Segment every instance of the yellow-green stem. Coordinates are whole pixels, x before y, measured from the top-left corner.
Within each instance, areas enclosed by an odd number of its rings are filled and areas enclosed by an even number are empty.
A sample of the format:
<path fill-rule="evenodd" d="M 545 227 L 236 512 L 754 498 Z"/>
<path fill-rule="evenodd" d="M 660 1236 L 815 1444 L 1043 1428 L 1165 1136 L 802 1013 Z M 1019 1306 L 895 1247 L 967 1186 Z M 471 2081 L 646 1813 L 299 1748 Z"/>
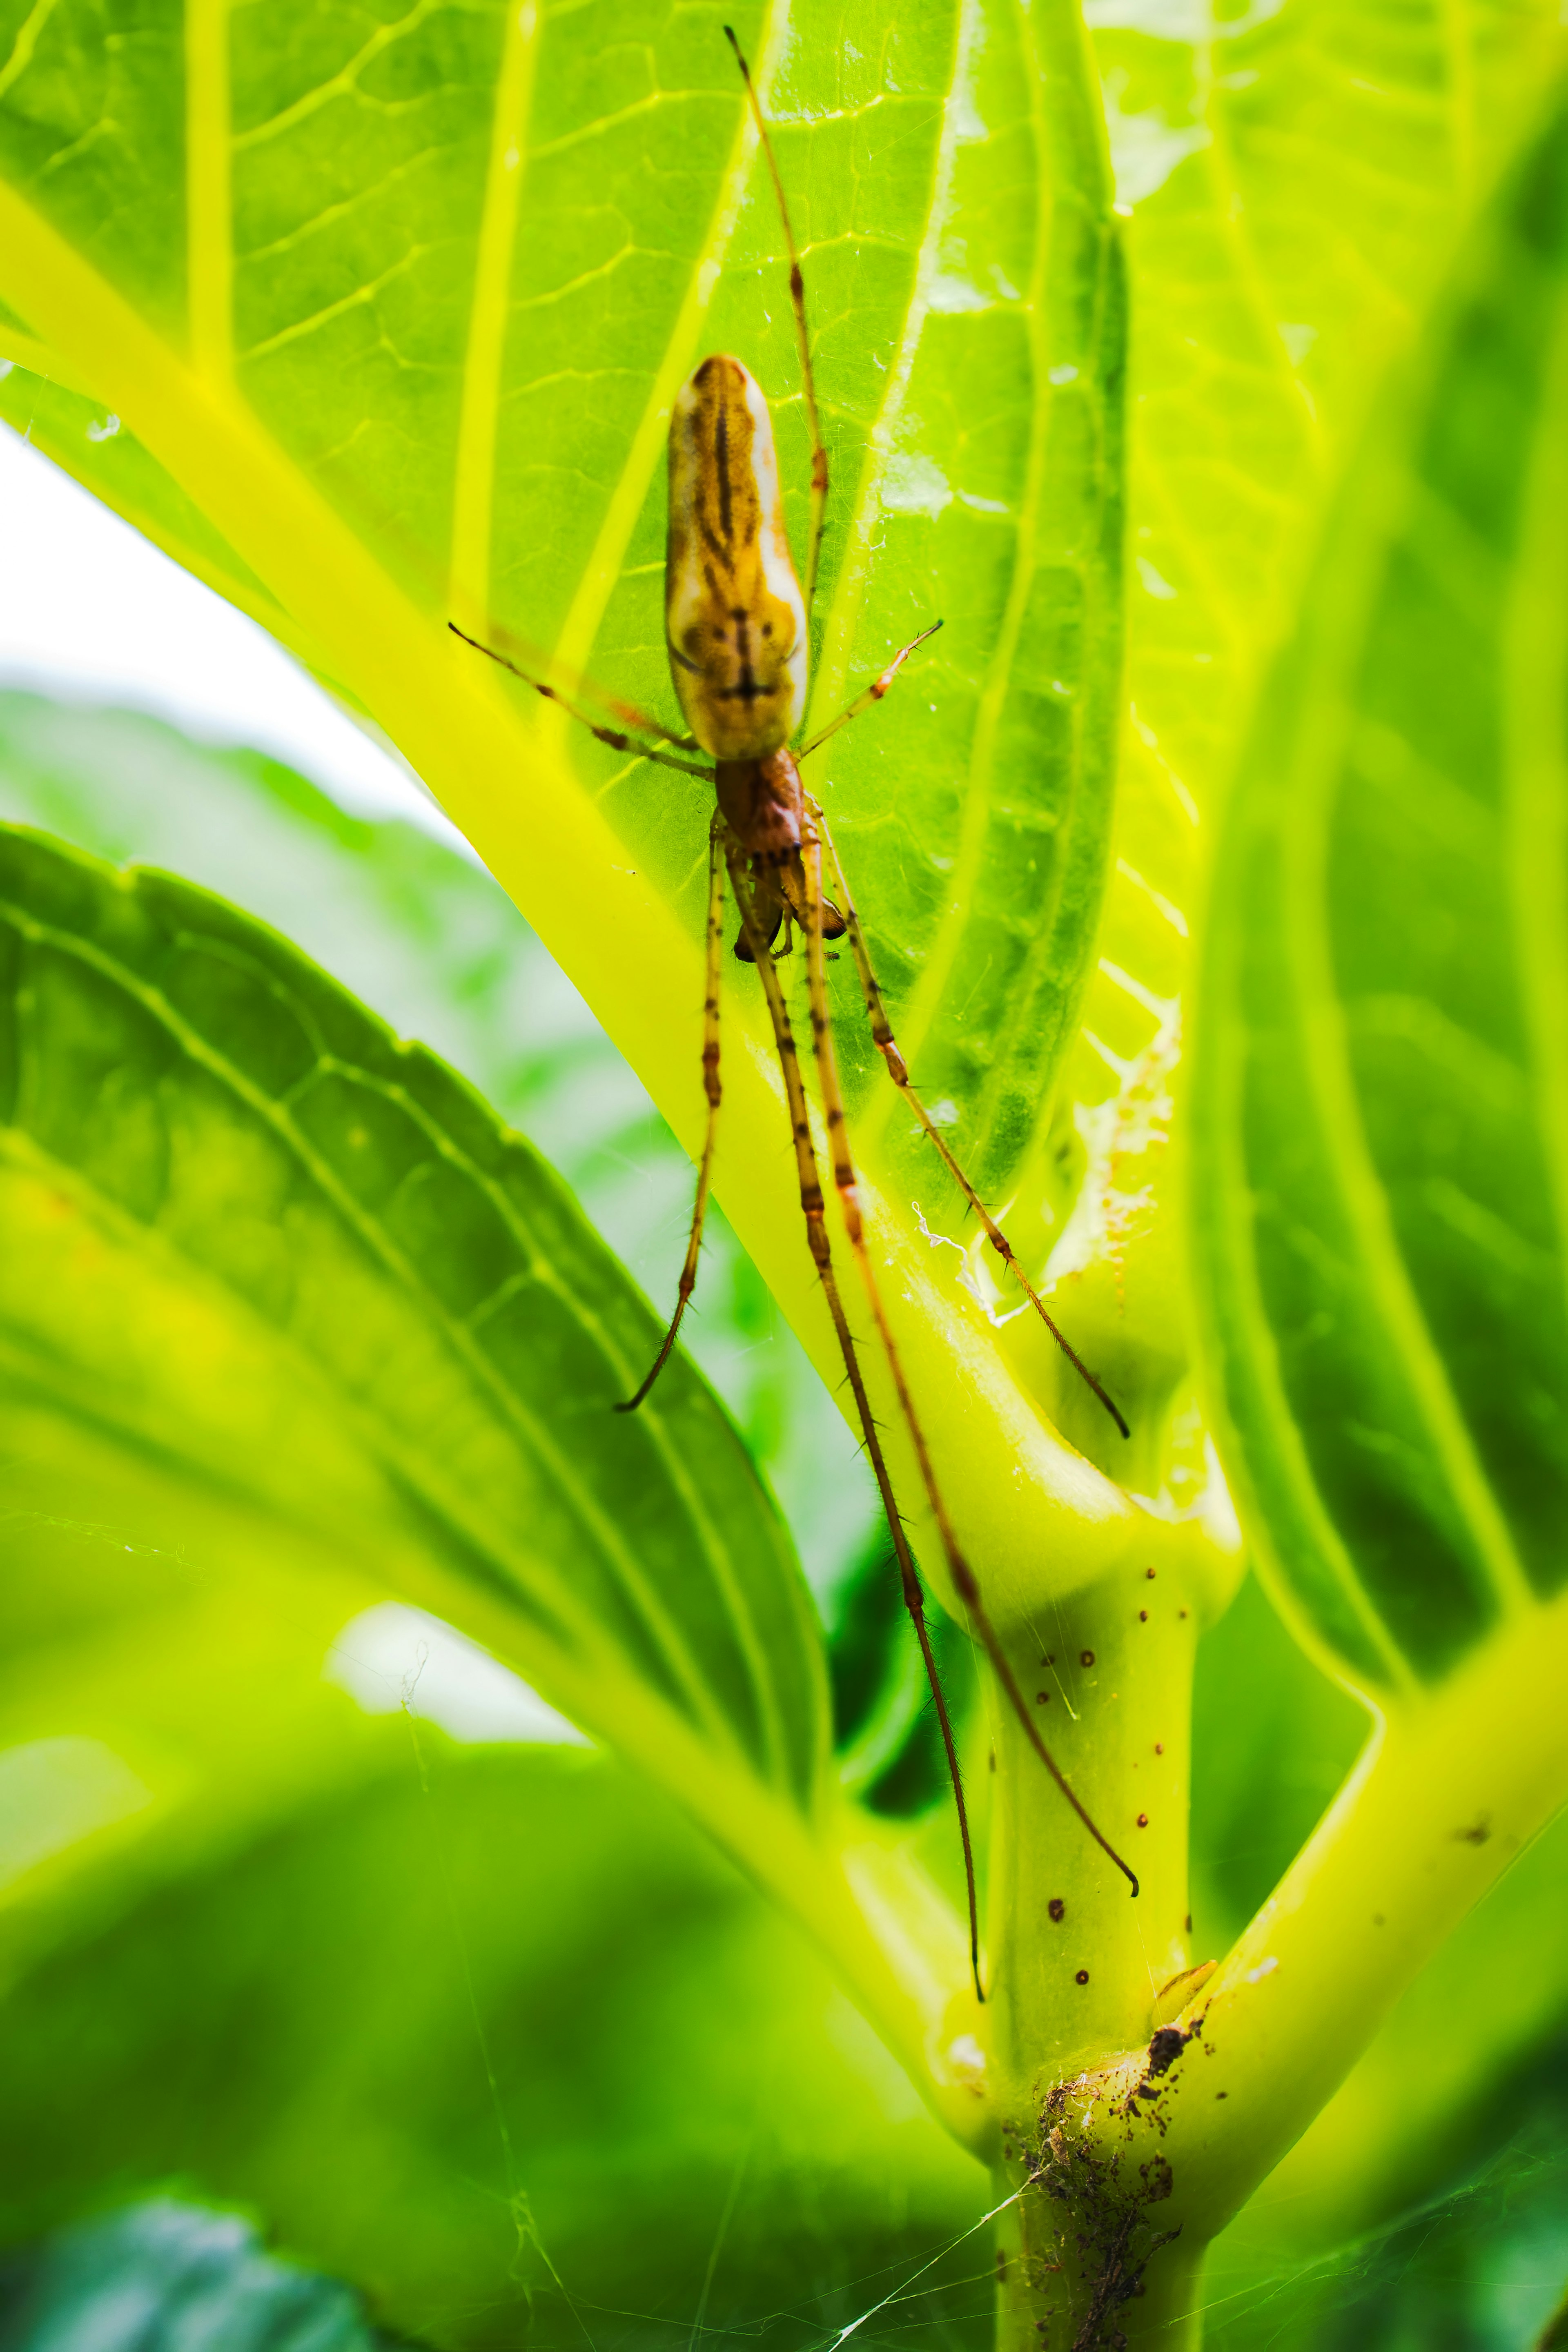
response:
<path fill-rule="evenodd" d="M 1010 1711 L 997 1716 L 991 1881 L 991 2026 L 994 2098 L 1004 2133 L 997 2198 L 1022 2191 L 997 2231 L 1000 2343 L 1055 2352 L 1131 2335 L 1131 2326 L 1185 2305 L 1188 2263 L 1161 2248 L 1163 2182 L 1142 2177 L 1113 2145 L 1096 2155 L 1092 2179 L 1052 2154 L 1059 2087 L 1115 2053 L 1147 2046 L 1162 1991 L 1190 1968 L 1187 1864 L 1190 1701 L 1196 1621 L 1183 1580 L 1159 1569 L 1153 1554 L 1111 1577 L 1072 1611 L 1051 1611 L 1009 1635 L 1009 1652 L 1043 1738 L 1100 1829 L 1139 1874 L 1139 1895 L 1068 1810 Z"/>

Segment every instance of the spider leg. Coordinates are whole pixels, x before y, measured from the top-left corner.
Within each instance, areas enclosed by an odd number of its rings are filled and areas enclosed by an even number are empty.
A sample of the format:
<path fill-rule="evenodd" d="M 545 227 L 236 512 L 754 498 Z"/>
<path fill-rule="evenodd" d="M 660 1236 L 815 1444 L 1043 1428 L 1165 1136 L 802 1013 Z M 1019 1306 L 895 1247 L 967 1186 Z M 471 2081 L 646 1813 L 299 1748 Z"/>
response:
<path fill-rule="evenodd" d="M 827 851 L 859 975 L 875 1043 L 882 1054 L 889 1074 L 910 1104 L 923 1129 L 983 1225 L 991 1244 L 1014 1275 L 1061 1351 L 1114 1423 L 1124 1439 L 1131 1435 L 1127 1421 L 1095 1373 L 1087 1366 L 1055 1321 L 1002 1230 L 984 1204 L 911 1083 L 889 1021 L 843 868 L 823 814 L 815 801 L 807 804 Z"/>
<path fill-rule="evenodd" d="M 451 633 L 533 688 L 542 698 L 559 706 L 599 740 L 618 751 L 633 753 L 664 767 L 712 782 L 712 770 L 670 755 L 658 746 L 687 740 L 673 736 L 634 707 L 606 700 L 606 708 L 627 716 L 626 728 L 612 728 L 600 724 L 582 704 L 515 660 L 448 622 Z"/>
<path fill-rule="evenodd" d="M 858 1354 L 838 1289 L 826 1220 L 826 1209 L 798 1055 L 773 954 L 759 923 L 743 852 L 732 837 L 725 846 L 749 957 L 757 965 L 772 1022 L 787 1099 L 797 1160 L 800 1197 L 812 1254 L 824 1289 L 900 1569 L 904 1603 L 917 1636 L 943 1741 L 964 1854 L 973 1979 L 978 2000 L 984 2000 L 980 1980 L 977 1903 L 971 1835 L 951 1719 L 929 1635 L 922 1589 L 899 1509 Z"/>
<path fill-rule="evenodd" d="M 810 740 L 796 755 L 797 762 L 818 749 L 829 739 L 884 697 L 908 657 L 944 625 L 939 619 L 901 648 L 881 673 L 859 694 L 841 714 Z"/>
<path fill-rule="evenodd" d="M 706 938 L 706 976 L 702 1062 L 708 1112 L 687 1250 L 678 1289 L 677 1304 L 654 1362 L 634 1396 L 616 1406 L 616 1412 L 634 1412 L 646 1400 L 672 1352 L 687 1307 L 696 1286 L 721 1095 L 720 1076 L 720 1024 L 723 908 L 723 867 L 720 836 L 721 820 L 716 813 L 710 832 L 710 880 Z"/>
<path fill-rule="evenodd" d="M 769 128 L 745 58 L 731 27 L 723 27 L 739 66 L 778 203 L 790 264 L 790 296 L 795 320 L 801 368 L 803 397 L 812 452 L 811 516 L 804 591 L 805 608 L 809 627 L 819 563 L 828 485 L 828 459 L 821 433 L 805 300 L 802 266 Z"/>

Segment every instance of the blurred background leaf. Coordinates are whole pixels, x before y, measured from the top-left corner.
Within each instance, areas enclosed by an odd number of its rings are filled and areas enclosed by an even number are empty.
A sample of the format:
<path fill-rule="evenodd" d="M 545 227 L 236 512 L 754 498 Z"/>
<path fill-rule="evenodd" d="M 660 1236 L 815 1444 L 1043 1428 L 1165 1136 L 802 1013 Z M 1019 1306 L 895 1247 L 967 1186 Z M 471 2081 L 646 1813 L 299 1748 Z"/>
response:
<path fill-rule="evenodd" d="M 261 2210 L 279 2242 L 357 2281 L 380 2318 L 438 2346 L 550 2346 L 602 2338 L 648 2346 L 764 2323 L 784 2344 L 817 2343 L 972 2229 L 985 2205 L 984 2176 L 946 2137 L 806 1945 L 655 1792 L 602 1758 L 525 1748 L 462 1749 L 395 1719 L 379 1729 L 377 1772 L 56 1956 L 11 1994 L 0 2217 L 6 2238 L 35 2234 L 88 2204 L 163 2182 Z M 991 2249 L 981 2235 L 938 2266 L 872 2341 L 910 2343 L 938 2317 L 985 2330 Z"/>
<path fill-rule="evenodd" d="M 0 2271 L 0 2344 L 6 2352 L 393 2352 L 390 2341 L 365 2326 L 357 2296 L 343 2286 L 267 2256 L 245 2221 L 159 2200 L 61 2232 Z"/>

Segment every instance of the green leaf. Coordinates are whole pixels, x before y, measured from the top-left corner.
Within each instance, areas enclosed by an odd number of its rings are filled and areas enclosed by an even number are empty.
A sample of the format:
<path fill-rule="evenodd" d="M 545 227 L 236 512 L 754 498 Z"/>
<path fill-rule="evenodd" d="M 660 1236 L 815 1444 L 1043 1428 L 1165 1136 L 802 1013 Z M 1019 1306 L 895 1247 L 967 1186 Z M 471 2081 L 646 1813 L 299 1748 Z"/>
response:
<path fill-rule="evenodd" d="M 136 38 L 107 47 L 88 0 L 64 0 L 18 38 L 0 96 L 0 293 L 24 326 L 5 412 L 74 472 L 262 617 L 396 740 L 563 961 L 686 1142 L 699 1130 L 702 789 L 617 761 L 444 634 L 446 616 L 507 626 L 644 701 L 668 708 L 659 610 L 664 426 L 674 389 L 705 348 L 741 352 L 775 401 L 797 544 L 809 478 L 777 220 L 717 14 L 438 6 L 373 25 L 337 6 L 242 13 L 152 0 Z M 814 709 L 826 716 L 926 621 L 947 627 L 896 695 L 816 767 L 917 1075 L 988 1192 L 1027 1179 L 1019 1247 L 1040 1268 L 1064 1201 L 1047 1121 L 1053 1085 L 1090 961 L 1106 866 L 1121 663 L 1122 283 L 1101 135 L 1079 26 L 1066 0 L 1026 17 L 999 5 L 906 12 L 860 0 L 851 24 L 808 8 L 741 11 L 804 240 L 833 475 Z M 838 1007 L 873 1219 L 898 1274 L 887 1286 L 935 1429 L 963 1425 L 949 1483 L 977 1556 L 1037 1584 L 1039 1552 L 1016 1479 L 1079 1510 L 1078 1548 L 1058 1547 L 1057 1573 L 1078 1581 L 1131 1540 L 1131 1517 L 1057 1445 L 1016 1381 L 1054 1399 L 1061 1373 L 1050 1348 L 998 1347 L 950 1251 L 933 1256 L 921 1222 L 960 1228 L 956 1206 L 881 1076 L 844 964 Z M 718 1185 L 738 1233 L 821 1365 L 833 1348 L 803 1236 L 755 988 L 731 1012 Z"/>
<path fill-rule="evenodd" d="M 1516 2087 L 1515 2122 L 1505 2147 L 1451 2193 L 1391 2230 L 1373 2233 L 1308 2263 L 1211 2271 L 1205 2283 L 1215 2300 L 1204 2340 L 1210 2352 L 1342 2352 L 1344 2346 L 1462 2346 L 1467 2352 L 1550 2352 L 1552 2336 L 1536 2331 L 1548 2315 L 1568 2263 L 1568 2162 L 1563 2154 L 1564 2087 L 1559 2053 L 1554 2064 Z"/>
<path fill-rule="evenodd" d="M 0 835 L 5 1123 L 0 1168 L 9 1244 L 0 1300 L 0 1364 L 11 1429 L 13 1501 L 88 1516 L 79 1496 L 106 1482 L 129 1532 L 254 1554 L 268 1538 L 329 1556 L 461 1622 L 511 1657 L 579 1722 L 638 1759 L 732 1845 L 776 1840 L 779 1870 L 805 1868 L 824 1821 L 826 1705 L 818 1640 L 784 1533 L 722 1412 L 688 1370 L 636 1421 L 610 1409 L 634 1383 L 658 1327 L 551 1172 L 430 1055 L 400 1043 L 275 935 L 186 885 L 146 872 L 127 877 L 13 830 Z"/>
<path fill-rule="evenodd" d="M 410 823 L 351 816 L 295 772 L 258 753 L 196 742 L 145 714 L 82 709 L 17 692 L 0 695 L 0 817 L 39 827 L 100 856 L 174 870 L 275 926 L 402 1035 L 420 1038 L 471 1084 L 564 1175 L 594 1224 L 647 1296 L 661 1300 L 679 1261 L 690 1206 L 690 1165 L 592 1015 L 501 890 L 474 861 Z M 720 1217 L 705 1248 L 700 1310 L 687 1320 L 690 1351 L 723 1395 L 786 1514 L 813 1589 L 829 1592 L 857 1554 L 874 1492 L 848 1430 Z"/>
<path fill-rule="evenodd" d="M 40 1460 L 31 1429 L 13 1421 L 3 1528 L 6 1574 L 0 1588 L 0 1649 L 6 1665 L 0 1702 L 0 1985 L 142 1897 L 148 1888 L 244 1844 L 263 1825 L 375 1767 L 374 1726 L 321 1683 L 323 1654 L 344 1623 L 379 1596 L 377 1586 L 289 1540 L 268 1519 L 218 1526 L 214 1511 L 126 1495 L 124 1482 L 103 1475 L 88 1436 L 56 1465 Z"/>
<path fill-rule="evenodd" d="M 1568 614 L 1558 523 L 1568 461 L 1568 189 L 1552 124 L 1508 192 L 1350 483 L 1309 596 L 1302 633 L 1267 695 L 1215 875 L 1195 1106 L 1198 1224 L 1213 1349 L 1240 1475 L 1260 1540 L 1313 1633 L 1364 1689 L 1394 1691 L 1439 1677 L 1490 1631 L 1563 1589 L 1568 1470 L 1564 971 L 1563 682 Z"/>
<path fill-rule="evenodd" d="M 1173 817 L 1178 791 L 1206 814 L 1233 766 L 1261 662 L 1288 626 L 1321 514 L 1387 360 L 1405 349 L 1473 207 L 1511 148 L 1559 36 L 1552 0 L 1476 0 L 1458 13 L 1435 0 L 1315 0 L 1201 13 L 1149 0 L 1086 0 L 1106 93 L 1119 198 L 1131 210 L 1128 257 L 1139 323 L 1131 449 L 1134 575 L 1130 596 L 1130 688 L 1138 719 L 1128 758 L 1152 782 L 1163 770 L 1163 804 Z"/>
<path fill-rule="evenodd" d="M 347 2287 L 280 2263 L 261 2251 L 255 2230 L 242 2219 L 202 2210 L 164 2199 L 61 2232 L 0 2277 L 0 2344 L 5 2352 L 69 2352 L 90 2343 L 96 2352 L 375 2352 L 391 2342 L 366 2326 L 358 2299 Z"/>
<path fill-rule="evenodd" d="M 1491 181 L 1561 35 L 1552 0 L 1290 0 L 1290 5 L 1194 7 L 1148 0 L 1086 0 L 1126 228 L 1131 309 L 1127 725 L 1122 744 L 1111 874 L 1079 1042 L 1063 1076 L 1089 1163 L 1070 1243 L 1058 1265 L 1083 1264 L 1076 1324 L 1114 1386 L 1124 1360 L 1168 1359 L 1167 1382 L 1178 1388 L 1186 1359 L 1184 1292 L 1171 1260 L 1181 1254 L 1162 1165 L 1207 839 L 1244 739 L 1261 668 L 1290 625 L 1306 562 L 1386 359 L 1406 346 L 1477 196 Z"/>

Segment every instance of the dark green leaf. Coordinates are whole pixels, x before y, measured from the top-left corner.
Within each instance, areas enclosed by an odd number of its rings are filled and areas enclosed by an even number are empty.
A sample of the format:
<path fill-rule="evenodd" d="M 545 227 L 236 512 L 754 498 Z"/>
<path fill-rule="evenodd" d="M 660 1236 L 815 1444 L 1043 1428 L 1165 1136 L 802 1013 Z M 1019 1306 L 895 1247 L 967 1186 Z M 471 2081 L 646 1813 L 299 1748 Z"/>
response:
<path fill-rule="evenodd" d="M 1325 1675 L 1291 1639 L 1255 1578 L 1248 1576 L 1226 1613 L 1200 1642 L 1193 1697 L 1192 1861 L 1195 1958 L 1219 1958 L 1258 1909 L 1320 1820 L 1366 1740 L 1367 1712 Z"/>

